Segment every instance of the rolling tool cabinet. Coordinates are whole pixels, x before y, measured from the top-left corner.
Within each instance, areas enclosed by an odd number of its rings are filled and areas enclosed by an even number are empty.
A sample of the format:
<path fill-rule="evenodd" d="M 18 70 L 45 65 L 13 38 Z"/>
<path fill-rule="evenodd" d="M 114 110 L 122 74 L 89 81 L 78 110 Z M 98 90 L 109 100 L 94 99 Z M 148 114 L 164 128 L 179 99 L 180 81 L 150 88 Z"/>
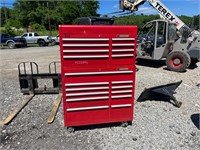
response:
<path fill-rule="evenodd" d="M 64 126 L 72 127 L 76 126 L 96 124 L 116 122 L 132 121 L 133 119 L 134 100 L 135 78 L 136 68 L 135 64 L 137 35 L 137 26 L 100 26 L 78 25 L 59 25 L 60 43 L 61 70 L 62 80 L 63 105 L 64 113 Z"/>

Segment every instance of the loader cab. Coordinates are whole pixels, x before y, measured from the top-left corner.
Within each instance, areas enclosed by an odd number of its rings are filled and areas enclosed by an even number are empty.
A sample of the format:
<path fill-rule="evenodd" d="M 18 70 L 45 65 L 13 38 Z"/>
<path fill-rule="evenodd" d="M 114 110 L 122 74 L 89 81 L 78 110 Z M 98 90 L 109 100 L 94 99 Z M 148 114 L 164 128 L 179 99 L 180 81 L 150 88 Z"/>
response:
<path fill-rule="evenodd" d="M 169 42 L 172 41 L 177 38 L 176 33 L 176 27 L 174 23 L 171 23 L 165 20 L 159 19 L 158 20 L 154 20 L 144 25 L 138 37 L 138 46 L 137 53 L 138 57 L 158 60 L 164 57 L 168 54 L 170 45 Z M 139 38 L 143 37 L 142 38 L 142 39 Z"/>

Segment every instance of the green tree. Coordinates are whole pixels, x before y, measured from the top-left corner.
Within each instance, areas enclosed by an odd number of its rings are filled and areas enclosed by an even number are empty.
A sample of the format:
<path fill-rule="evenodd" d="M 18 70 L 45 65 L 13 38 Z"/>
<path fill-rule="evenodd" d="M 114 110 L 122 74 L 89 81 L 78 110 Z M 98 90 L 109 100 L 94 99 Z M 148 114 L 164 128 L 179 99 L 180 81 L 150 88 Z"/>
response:
<path fill-rule="evenodd" d="M 6 19 L 8 23 L 8 21 L 11 17 L 11 9 L 10 9 L 6 7 L 1 7 L 0 10 L 1 23 L 1 27 L 5 26 L 6 24 Z"/>
<path fill-rule="evenodd" d="M 159 15 L 145 15 L 141 14 L 143 15 L 132 15 L 128 16 L 116 17 L 115 20 L 115 24 L 120 25 L 137 25 L 139 29 L 141 29 L 143 25 L 150 21 L 155 19 L 159 19 Z"/>
<path fill-rule="evenodd" d="M 22 23 L 23 27 L 27 27 L 30 25 L 38 23 L 39 24 L 43 26 L 47 29 L 49 29 L 49 17 L 53 29 L 57 29 L 58 25 L 61 24 L 72 24 L 73 20 L 77 18 L 77 17 L 86 16 L 97 16 L 97 10 L 99 7 L 99 2 L 95 0 L 87 1 L 53 1 L 55 0 L 43 1 L 38 0 L 32 1 L 25 1 L 17 0 L 14 4 L 12 16 L 13 19 L 18 20 Z"/>
<path fill-rule="evenodd" d="M 197 30 L 200 30 L 200 15 L 197 15 L 193 17 L 193 19 L 192 23 L 193 27 Z"/>
<path fill-rule="evenodd" d="M 115 20 L 115 24 L 120 25 L 137 25 L 139 29 L 141 29 L 143 25 L 150 21 L 155 19 L 159 19 L 160 18 L 159 15 L 146 15 L 142 14 L 140 15 L 134 15 L 126 16 L 116 17 Z M 183 16 L 178 16 L 182 21 L 190 27 L 195 29 L 197 30 L 199 29 L 200 19 L 200 15 L 192 16 L 194 17 L 187 16 L 181 15 Z"/>
<path fill-rule="evenodd" d="M 80 15 L 81 17 L 92 16 L 97 16 L 98 15 L 96 11 L 97 11 L 98 8 L 99 10 L 99 2 L 92 0 L 94 1 L 81 1 L 81 5 L 79 5 L 80 7 L 81 12 L 80 10 Z"/>
<path fill-rule="evenodd" d="M 192 17 L 182 15 L 178 17 L 184 22 L 184 23 L 190 27 L 192 24 Z"/>

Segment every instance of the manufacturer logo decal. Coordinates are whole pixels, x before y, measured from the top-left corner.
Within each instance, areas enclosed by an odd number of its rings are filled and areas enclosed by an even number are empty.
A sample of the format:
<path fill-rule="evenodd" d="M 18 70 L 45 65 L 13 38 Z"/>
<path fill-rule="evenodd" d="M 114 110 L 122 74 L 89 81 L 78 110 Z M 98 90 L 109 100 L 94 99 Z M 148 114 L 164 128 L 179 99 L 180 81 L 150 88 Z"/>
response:
<path fill-rule="evenodd" d="M 157 1 L 157 3 L 155 7 L 156 9 L 168 19 L 171 21 L 174 21 L 175 19 L 175 17 L 169 12 L 164 8 L 163 9 L 163 5 L 162 7 Z"/>

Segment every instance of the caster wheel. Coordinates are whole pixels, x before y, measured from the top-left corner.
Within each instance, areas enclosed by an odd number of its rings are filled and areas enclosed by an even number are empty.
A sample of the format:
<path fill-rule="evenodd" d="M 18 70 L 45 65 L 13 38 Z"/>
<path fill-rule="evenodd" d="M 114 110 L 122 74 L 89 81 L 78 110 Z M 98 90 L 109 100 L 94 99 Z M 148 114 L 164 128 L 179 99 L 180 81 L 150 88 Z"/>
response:
<path fill-rule="evenodd" d="M 178 104 L 176 105 L 179 109 L 181 107 L 182 103 L 183 102 L 178 102 Z"/>
<path fill-rule="evenodd" d="M 74 132 L 74 128 L 72 127 L 67 127 L 67 131 L 70 133 L 73 133 Z"/>
<path fill-rule="evenodd" d="M 121 125 L 119 126 L 123 127 L 127 127 L 128 126 L 128 122 L 121 122 Z"/>

